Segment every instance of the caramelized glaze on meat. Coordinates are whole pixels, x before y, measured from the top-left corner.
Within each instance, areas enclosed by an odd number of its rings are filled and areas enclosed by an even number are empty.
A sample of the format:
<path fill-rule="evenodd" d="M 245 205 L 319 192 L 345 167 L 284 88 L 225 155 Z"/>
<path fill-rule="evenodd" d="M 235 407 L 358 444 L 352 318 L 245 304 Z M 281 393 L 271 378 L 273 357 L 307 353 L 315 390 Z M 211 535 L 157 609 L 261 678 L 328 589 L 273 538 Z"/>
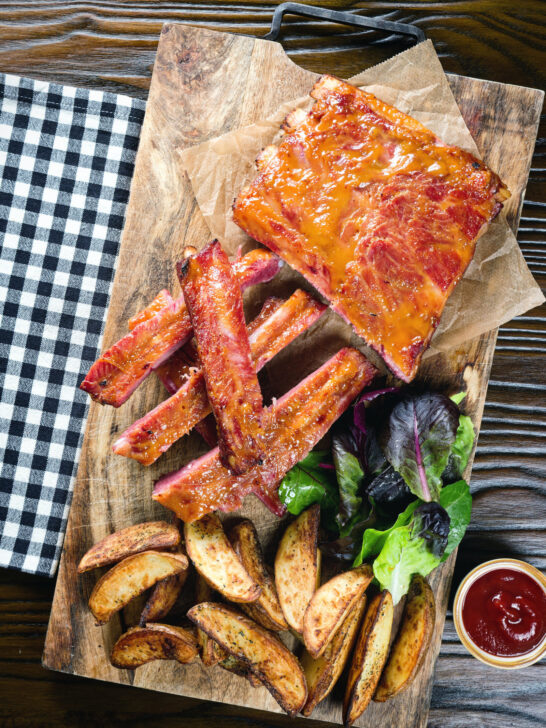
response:
<path fill-rule="evenodd" d="M 167 292 L 161 292 L 148 307 L 131 319 L 131 331 L 113 345 L 93 364 L 80 387 L 98 402 L 116 407 L 122 405 L 139 385 L 156 369 L 169 359 L 190 338 L 192 330 L 183 296 L 173 300 Z M 255 249 L 233 262 L 233 269 L 242 290 L 246 287 L 271 280 L 278 272 L 282 262 L 268 251 Z M 161 300 L 166 301 L 166 305 L 161 307 Z"/>
<path fill-rule="evenodd" d="M 185 379 L 175 393 L 130 426 L 113 445 L 113 449 L 117 454 L 132 458 L 144 465 L 151 465 L 175 442 L 199 424 L 211 411 L 202 370 L 198 359 L 194 359 L 192 369 L 188 368 Z M 252 358 L 257 372 L 280 351 L 298 336 L 309 328 L 322 314 L 326 307 L 304 291 L 298 290 L 287 300 L 268 298 L 260 313 L 247 327 Z M 208 432 L 203 432 L 205 439 L 209 438 Z"/>
<path fill-rule="evenodd" d="M 165 476 L 156 483 L 153 498 L 172 510 L 184 521 L 193 521 L 214 510 L 234 511 L 241 506 L 243 497 L 253 491 L 275 514 L 282 514 L 283 508 L 277 497 L 278 484 L 288 470 L 304 458 L 326 433 L 359 393 L 374 377 L 376 370 L 359 351 L 345 347 L 271 406 L 271 422 L 266 434 L 267 445 L 263 462 L 242 475 L 234 476 L 221 463 L 217 448 L 191 462 L 180 470 Z"/>
<path fill-rule="evenodd" d="M 180 281 L 191 320 L 209 402 L 217 424 L 220 453 L 223 464 L 237 474 L 244 473 L 261 460 L 264 446 L 263 434 L 266 416 L 255 366 L 253 362 L 244 315 L 241 289 L 227 256 L 215 239 L 197 255 L 190 257 L 178 267 Z"/>
<path fill-rule="evenodd" d="M 241 192 L 234 206 L 234 220 L 250 235 L 273 250 L 309 280 L 367 343 L 380 353 L 393 372 L 406 382 L 412 379 L 441 315 L 447 298 L 463 274 L 474 253 L 476 241 L 487 224 L 498 214 L 508 193 L 498 176 L 472 155 L 456 147 L 447 146 L 420 123 L 374 97 L 329 75 L 319 79 L 311 94 L 317 101 L 309 113 L 290 114 L 285 125 L 287 133 L 278 148 L 261 154 L 258 177 Z"/>

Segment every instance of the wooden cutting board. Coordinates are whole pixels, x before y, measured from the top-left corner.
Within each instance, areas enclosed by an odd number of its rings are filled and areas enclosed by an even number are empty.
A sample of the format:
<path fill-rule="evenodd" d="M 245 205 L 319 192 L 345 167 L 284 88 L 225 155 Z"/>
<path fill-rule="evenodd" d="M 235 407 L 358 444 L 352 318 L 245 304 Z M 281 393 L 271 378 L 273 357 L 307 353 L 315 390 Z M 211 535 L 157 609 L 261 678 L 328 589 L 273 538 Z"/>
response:
<path fill-rule="evenodd" d="M 317 76 L 291 63 L 280 44 L 182 25 L 165 25 L 160 39 L 104 337 L 104 349 L 127 332 L 127 318 L 143 308 L 163 286 L 178 293 L 175 265 L 185 245 L 201 246 L 209 234 L 177 155 L 177 151 L 271 115 L 285 99 L 287 86 L 294 98 L 307 94 Z M 136 612 L 130 607 L 104 627 L 96 627 L 86 604 L 98 574 L 76 575 L 76 566 L 83 553 L 106 534 L 135 523 L 165 517 L 165 511 L 150 499 L 153 483 L 160 475 L 179 467 L 202 446 L 192 435 L 173 446 L 155 465 L 145 469 L 134 461 L 112 455 L 111 444 L 117 434 L 165 397 L 159 383 L 151 376 L 119 410 L 91 403 L 43 657 L 43 666 L 65 672 L 187 696 L 278 712 L 280 708 L 265 689 L 250 689 L 247 682 L 218 668 L 204 669 L 200 663 L 184 666 L 169 662 L 148 664 L 134 672 L 117 670 L 108 663 L 109 650 Z M 516 231 L 536 135 L 543 93 L 532 89 L 451 76 L 450 83 L 463 115 L 487 163 L 498 172 L 513 194 L 506 207 L 509 223 Z M 432 575 L 438 606 L 437 624 L 428 657 L 411 689 L 385 704 L 372 704 L 357 724 L 363 726 L 387 725 L 408 728 L 426 725 L 434 664 L 439 649 L 455 555 Z M 436 388 L 469 389 L 465 407 L 479 428 L 497 332 L 493 331 L 446 354 L 426 360 L 418 376 Z M 270 556 L 279 523 L 254 498 L 248 498 L 243 512 L 255 521 Z M 312 718 L 341 723 L 339 690 L 315 710 Z"/>

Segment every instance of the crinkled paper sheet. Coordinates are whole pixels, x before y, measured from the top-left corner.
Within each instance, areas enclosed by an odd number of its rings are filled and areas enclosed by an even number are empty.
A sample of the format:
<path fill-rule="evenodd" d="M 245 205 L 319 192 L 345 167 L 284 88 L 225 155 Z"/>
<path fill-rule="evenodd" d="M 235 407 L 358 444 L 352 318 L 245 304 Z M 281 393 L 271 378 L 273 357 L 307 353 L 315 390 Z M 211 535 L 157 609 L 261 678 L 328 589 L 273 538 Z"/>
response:
<path fill-rule="evenodd" d="M 544 297 L 528 268 L 514 236 L 501 212 L 478 242 L 474 258 L 446 305 L 439 325 L 426 356 L 455 347 L 466 341 L 495 328 L 543 302 Z M 256 176 L 255 160 L 260 151 L 269 144 L 278 142 L 281 135 L 279 127 L 286 114 L 296 107 L 309 108 L 313 102 L 309 97 L 290 99 L 290 91 L 287 87 L 287 100 L 275 115 L 258 123 L 245 127 L 181 152 L 182 163 L 190 178 L 195 196 L 213 237 L 217 237 L 231 256 L 240 245 L 245 249 L 256 245 L 232 220 L 231 206 L 239 191 Z M 447 143 L 459 146 L 479 156 L 478 150 L 460 112 L 432 43 L 427 41 L 361 73 L 349 80 L 379 98 L 416 118 Z M 330 312 L 313 334 L 312 346 L 331 351 L 343 344 L 355 345 L 369 355 L 369 350 L 340 317 Z M 296 284 L 309 288 L 295 271 L 285 270 L 282 278 L 285 289 Z M 302 346 L 309 346 L 309 342 L 301 341 Z M 307 349 L 307 357 L 315 358 Z"/>

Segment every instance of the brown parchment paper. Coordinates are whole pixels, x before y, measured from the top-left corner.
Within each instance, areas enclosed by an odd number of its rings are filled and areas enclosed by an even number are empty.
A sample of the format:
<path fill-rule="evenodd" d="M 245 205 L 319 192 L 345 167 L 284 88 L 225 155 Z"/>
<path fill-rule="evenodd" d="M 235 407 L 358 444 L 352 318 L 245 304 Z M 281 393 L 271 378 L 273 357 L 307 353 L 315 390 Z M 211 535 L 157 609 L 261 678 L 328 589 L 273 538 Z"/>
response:
<path fill-rule="evenodd" d="M 502 213 L 479 239 L 473 260 L 446 304 L 440 323 L 425 356 L 447 350 L 498 326 L 542 303 L 545 299 L 528 268 L 515 238 Z M 287 87 L 287 100 L 272 117 L 181 152 L 182 163 L 190 178 L 195 196 L 213 237 L 217 237 L 232 256 L 240 245 L 244 250 L 256 244 L 232 221 L 231 205 L 239 190 L 256 176 L 254 160 L 264 147 L 281 139 L 279 127 L 286 114 L 295 107 L 310 108 L 313 102 L 309 97 L 292 99 Z M 461 114 L 431 41 L 426 41 L 398 55 L 353 77 L 349 81 L 419 120 L 447 143 L 459 146 L 479 156 L 479 152 Z M 328 350 L 342 344 L 352 344 L 370 355 L 370 351 L 341 318 L 332 313 L 323 319 L 312 337 Z M 297 273 L 286 269 L 281 278 L 285 287 L 295 284 L 309 288 Z"/>

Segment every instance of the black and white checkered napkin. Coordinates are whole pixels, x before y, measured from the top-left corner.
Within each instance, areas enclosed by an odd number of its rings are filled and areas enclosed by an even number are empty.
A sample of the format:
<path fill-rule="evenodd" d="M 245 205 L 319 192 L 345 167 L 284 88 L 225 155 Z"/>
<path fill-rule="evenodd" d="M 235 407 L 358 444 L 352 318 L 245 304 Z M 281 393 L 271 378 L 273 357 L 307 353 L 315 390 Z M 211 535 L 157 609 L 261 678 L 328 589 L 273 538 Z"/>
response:
<path fill-rule="evenodd" d="M 0 74 L 0 547 L 0 564 L 33 573 L 53 574 L 58 564 L 87 410 L 87 395 L 76 388 L 98 353 L 144 111 L 146 103 L 124 96 L 69 87 Z"/>

